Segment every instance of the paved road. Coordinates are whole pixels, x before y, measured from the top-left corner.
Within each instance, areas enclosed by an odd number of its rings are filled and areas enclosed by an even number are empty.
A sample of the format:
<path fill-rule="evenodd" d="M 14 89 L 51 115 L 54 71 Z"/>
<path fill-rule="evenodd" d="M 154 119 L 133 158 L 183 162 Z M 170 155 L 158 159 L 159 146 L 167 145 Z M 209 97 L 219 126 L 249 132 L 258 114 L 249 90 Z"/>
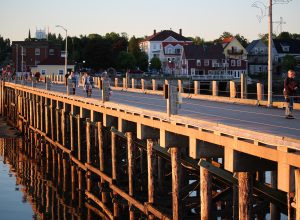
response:
<path fill-rule="evenodd" d="M 282 136 L 299 139 L 300 141 L 300 111 L 294 111 L 295 120 L 285 119 L 284 116 L 284 109 L 270 109 L 265 107 L 261 107 L 217 102 L 191 99 L 183 99 L 183 104 L 178 114 L 184 116 L 197 119 L 206 120 L 210 122 L 214 122 L 246 129 L 256 131 Z M 166 112 L 166 100 L 164 100 L 162 96 L 137 93 L 118 91 L 113 91 L 113 95 L 111 97 L 111 101 L 117 103 L 160 112 Z M 66 92 L 66 87 L 63 85 L 53 84 L 51 90 L 62 92 Z M 101 98 L 101 93 L 99 89 L 94 89 L 93 91 L 92 98 Z M 81 86 L 76 90 L 76 94 L 85 97 L 85 93 Z M 37 88 L 44 88 L 46 84 L 39 84 Z"/>

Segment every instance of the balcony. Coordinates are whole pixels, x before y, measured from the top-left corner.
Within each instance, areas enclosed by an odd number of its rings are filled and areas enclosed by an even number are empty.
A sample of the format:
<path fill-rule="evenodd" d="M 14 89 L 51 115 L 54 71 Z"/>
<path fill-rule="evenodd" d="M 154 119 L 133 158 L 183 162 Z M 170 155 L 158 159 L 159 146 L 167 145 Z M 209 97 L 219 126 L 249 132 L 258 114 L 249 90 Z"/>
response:
<path fill-rule="evenodd" d="M 244 51 L 243 53 L 243 50 L 237 49 L 228 49 L 227 52 L 229 55 L 243 55 Z"/>

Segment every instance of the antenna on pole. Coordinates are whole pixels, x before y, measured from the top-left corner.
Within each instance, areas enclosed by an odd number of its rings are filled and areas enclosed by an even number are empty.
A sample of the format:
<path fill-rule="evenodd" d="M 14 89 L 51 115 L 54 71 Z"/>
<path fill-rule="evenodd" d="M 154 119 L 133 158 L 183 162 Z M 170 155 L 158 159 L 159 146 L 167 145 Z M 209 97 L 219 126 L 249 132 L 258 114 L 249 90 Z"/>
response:
<path fill-rule="evenodd" d="M 278 24 L 277 27 L 276 31 L 277 29 L 277 34 L 278 32 L 281 33 L 283 32 L 283 25 L 287 24 L 286 23 L 285 21 L 284 23 L 283 17 L 280 17 L 280 20 L 275 22 L 272 22 Z M 278 30 L 279 28 L 279 32 Z"/>
<path fill-rule="evenodd" d="M 251 6 L 257 8 L 261 11 L 260 12 L 257 16 L 257 17 L 260 23 L 264 17 L 268 16 L 268 21 L 269 25 L 268 29 L 269 29 L 268 33 L 269 37 L 268 40 L 268 106 L 272 108 L 272 80 L 273 58 L 272 54 L 273 42 L 272 36 L 273 38 L 273 14 L 272 16 L 273 10 L 272 12 L 273 5 L 278 4 L 287 4 L 293 0 L 269 0 L 269 3 L 268 8 L 263 2 L 259 1 L 255 1 Z M 281 19 L 281 27 L 283 23 Z"/>

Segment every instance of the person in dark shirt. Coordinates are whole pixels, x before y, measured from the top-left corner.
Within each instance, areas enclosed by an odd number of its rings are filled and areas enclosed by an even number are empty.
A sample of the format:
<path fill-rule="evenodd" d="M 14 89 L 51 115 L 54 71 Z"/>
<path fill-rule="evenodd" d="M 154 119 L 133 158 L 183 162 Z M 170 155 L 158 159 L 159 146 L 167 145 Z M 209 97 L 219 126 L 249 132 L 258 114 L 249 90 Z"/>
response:
<path fill-rule="evenodd" d="M 296 92 L 299 86 L 297 82 L 295 80 L 295 76 L 296 74 L 294 70 L 290 70 L 289 69 L 287 78 L 284 81 L 284 95 L 286 103 L 285 115 L 287 119 L 292 119 L 294 118 L 292 114 L 294 101 L 296 94 Z"/>

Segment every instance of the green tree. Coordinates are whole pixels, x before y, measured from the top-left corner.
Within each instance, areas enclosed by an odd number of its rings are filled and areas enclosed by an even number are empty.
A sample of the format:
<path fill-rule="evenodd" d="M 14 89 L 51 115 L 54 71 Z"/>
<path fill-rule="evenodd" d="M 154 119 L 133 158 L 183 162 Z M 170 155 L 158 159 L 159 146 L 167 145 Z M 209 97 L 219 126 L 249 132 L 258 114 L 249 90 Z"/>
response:
<path fill-rule="evenodd" d="M 246 48 L 249 43 L 249 41 L 243 36 L 239 34 L 238 34 L 234 36 L 236 37 L 235 38 L 242 44 L 242 46 Z"/>
<path fill-rule="evenodd" d="M 141 51 L 140 49 L 138 40 L 137 40 L 134 35 L 133 37 L 131 37 L 128 43 L 128 52 L 132 53 L 135 57 L 138 57 Z"/>
<path fill-rule="evenodd" d="M 297 64 L 297 61 L 294 56 L 288 55 L 286 55 L 283 59 L 281 65 L 282 65 L 282 69 L 283 71 L 287 71 L 291 69 L 294 70 Z"/>
<path fill-rule="evenodd" d="M 133 54 L 124 51 L 120 52 L 120 53 L 118 57 L 118 67 L 123 70 L 131 69 L 135 69 L 136 64 L 136 60 L 134 56 L 133 55 Z"/>
<path fill-rule="evenodd" d="M 11 58 L 11 47 L 10 40 L 8 39 L 4 39 L 0 34 L 0 66 L 3 65 L 5 65 L 9 63 Z"/>
<path fill-rule="evenodd" d="M 268 44 L 268 40 L 269 34 L 267 33 L 265 34 L 259 34 L 259 39 L 261 39 L 267 46 Z M 276 34 L 273 33 L 272 38 L 275 39 L 277 37 Z"/>
<path fill-rule="evenodd" d="M 130 52 L 135 58 L 137 62 L 136 64 L 138 68 L 144 71 L 147 71 L 148 67 L 148 57 L 146 53 L 141 51 L 140 46 L 139 48 L 139 43 L 141 39 L 137 39 L 135 36 L 131 37 L 128 43 L 128 52 Z"/>
<path fill-rule="evenodd" d="M 150 62 L 151 63 L 150 65 L 150 69 L 155 69 L 153 70 L 159 71 L 161 69 L 162 65 L 160 59 L 156 57 L 153 57 Z"/>
<path fill-rule="evenodd" d="M 293 35 L 288 32 L 281 32 L 276 38 L 276 39 L 283 40 L 289 40 L 293 38 Z"/>
<path fill-rule="evenodd" d="M 201 37 L 197 36 L 196 37 L 192 39 L 193 43 L 193 44 L 198 45 L 203 45 L 205 42 L 204 38 L 199 38 Z"/>
<path fill-rule="evenodd" d="M 140 52 L 138 57 L 137 58 L 137 65 L 139 69 L 143 71 L 147 71 L 148 69 L 148 55 L 144 52 Z"/>

